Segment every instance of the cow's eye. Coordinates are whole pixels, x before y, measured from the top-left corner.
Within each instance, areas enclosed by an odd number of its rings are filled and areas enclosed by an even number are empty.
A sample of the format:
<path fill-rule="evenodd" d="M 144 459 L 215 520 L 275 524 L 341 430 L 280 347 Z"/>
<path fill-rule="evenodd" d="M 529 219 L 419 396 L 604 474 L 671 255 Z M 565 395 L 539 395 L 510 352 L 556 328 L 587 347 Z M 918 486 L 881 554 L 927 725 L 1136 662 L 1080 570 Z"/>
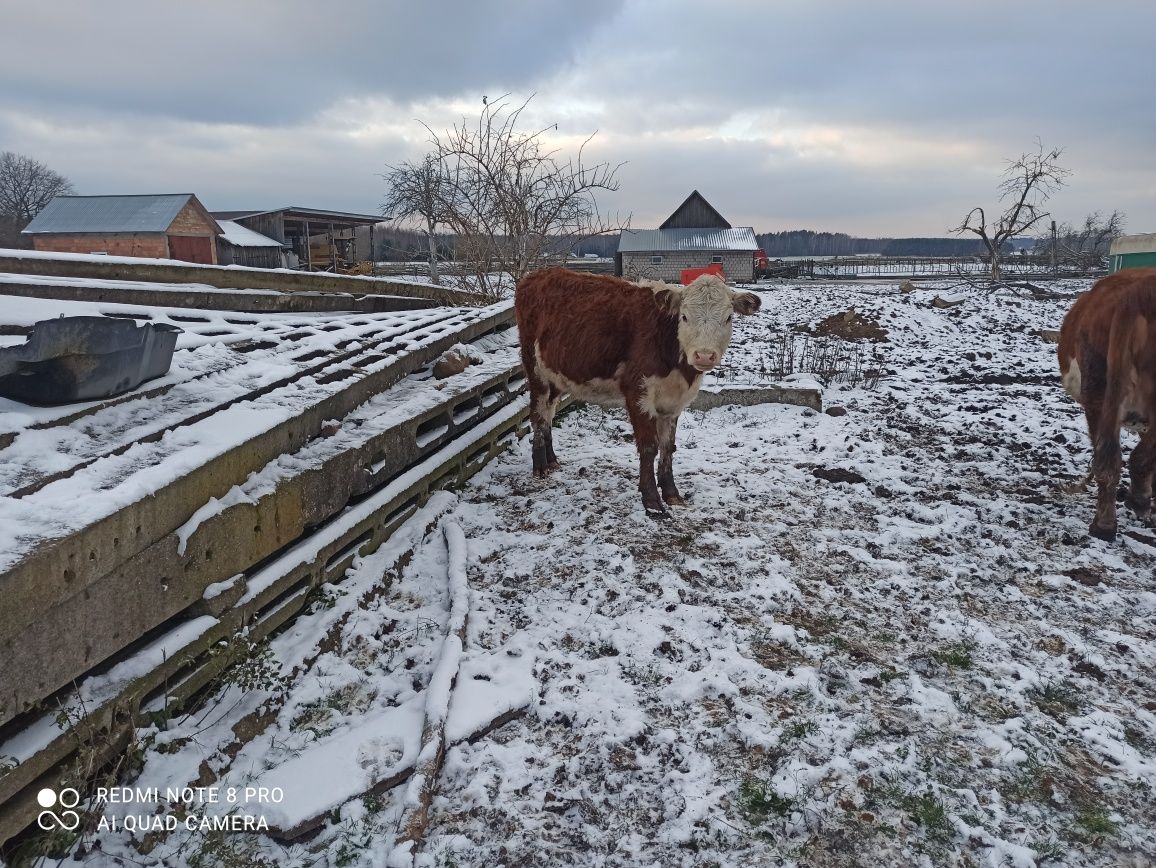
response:
<path fill-rule="evenodd" d="M 687 315 L 683 314 L 682 316 L 681 314 L 681 319 L 684 323 L 688 321 L 688 319 Z"/>

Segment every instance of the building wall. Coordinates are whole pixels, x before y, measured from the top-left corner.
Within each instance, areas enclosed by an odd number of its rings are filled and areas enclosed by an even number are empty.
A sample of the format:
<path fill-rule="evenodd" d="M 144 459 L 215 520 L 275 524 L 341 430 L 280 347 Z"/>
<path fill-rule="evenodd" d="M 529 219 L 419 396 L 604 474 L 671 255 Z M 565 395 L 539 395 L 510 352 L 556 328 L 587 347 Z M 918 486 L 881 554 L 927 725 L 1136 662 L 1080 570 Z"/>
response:
<path fill-rule="evenodd" d="M 661 228 L 667 229 L 680 228 L 731 228 L 729 223 L 713 210 L 712 206 L 700 197 L 693 197 L 686 202 L 662 224 Z"/>
<path fill-rule="evenodd" d="M 132 234 L 118 234 L 43 235 L 37 234 L 32 236 L 33 250 L 74 253 L 103 253 L 116 256 L 129 256 L 166 259 L 169 255 L 167 239 L 164 234 L 154 233 Z"/>
<path fill-rule="evenodd" d="M 282 212 L 274 212 L 264 214 L 235 218 L 235 222 L 252 230 L 282 243 L 286 243 L 285 225 Z"/>
<path fill-rule="evenodd" d="M 675 252 L 625 252 L 621 253 L 623 274 L 627 279 L 640 278 L 658 279 L 675 283 L 681 282 L 681 269 L 703 267 L 711 264 L 713 256 L 721 256 L 726 279 L 732 282 L 752 282 L 754 277 L 753 266 L 753 251 L 679 251 Z M 662 256 L 662 263 L 654 264 L 651 259 L 656 256 Z"/>
<path fill-rule="evenodd" d="M 216 230 L 208 215 L 190 200 L 176 217 L 170 225 L 167 234 L 178 236 L 206 237 L 211 240 L 207 250 L 212 261 L 206 264 L 217 264 L 216 237 Z"/>
<path fill-rule="evenodd" d="M 282 249 L 278 247 L 261 247 L 237 246 L 230 244 L 222 239 L 218 239 L 217 248 L 217 265 L 236 265 L 260 268 L 282 268 L 285 264 L 283 260 Z"/>
<path fill-rule="evenodd" d="M 1141 268 L 1156 267 L 1156 251 L 1141 252 L 1117 254 L 1110 257 L 1110 273 L 1127 268 Z"/>

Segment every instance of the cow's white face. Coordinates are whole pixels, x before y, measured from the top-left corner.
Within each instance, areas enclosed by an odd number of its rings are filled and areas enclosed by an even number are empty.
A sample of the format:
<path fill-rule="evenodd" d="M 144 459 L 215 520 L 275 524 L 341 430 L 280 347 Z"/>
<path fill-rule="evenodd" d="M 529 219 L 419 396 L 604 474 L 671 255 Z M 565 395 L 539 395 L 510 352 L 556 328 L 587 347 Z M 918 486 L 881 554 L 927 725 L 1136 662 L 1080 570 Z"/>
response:
<path fill-rule="evenodd" d="M 730 342 L 734 314 L 746 315 L 756 312 L 760 305 L 760 297 L 748 292 L 739 293 L 727 286 L 722 279 L 714 275 L 702 275 L 686 287 L 670 286 L 658 293 L 660 304 L 664 302 L 668 310 L 678 316 L 678 339 L 683 354 L 688 363 L 701 372 L 709 371 L 719 364 Z"/>

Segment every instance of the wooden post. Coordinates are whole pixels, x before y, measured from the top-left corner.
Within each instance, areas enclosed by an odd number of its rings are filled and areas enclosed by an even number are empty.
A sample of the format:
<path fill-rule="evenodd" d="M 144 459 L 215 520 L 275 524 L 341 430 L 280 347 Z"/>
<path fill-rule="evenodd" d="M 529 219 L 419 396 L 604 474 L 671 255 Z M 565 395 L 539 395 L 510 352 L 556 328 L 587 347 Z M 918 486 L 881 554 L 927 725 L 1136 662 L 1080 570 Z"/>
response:
<path fill-rule="evenodd" d="M 311 247 L 310 224 L 308 218 L 305 218 L 304 222 L 306 261 L 306 271 L 312 271 Z"/>
<path fill-rule="evenodd" d="M 1051 220 L 1051 264 L 1053 276 L 1058 276 L 1057 249 L 1057 229 L 1055 220 Z"/>

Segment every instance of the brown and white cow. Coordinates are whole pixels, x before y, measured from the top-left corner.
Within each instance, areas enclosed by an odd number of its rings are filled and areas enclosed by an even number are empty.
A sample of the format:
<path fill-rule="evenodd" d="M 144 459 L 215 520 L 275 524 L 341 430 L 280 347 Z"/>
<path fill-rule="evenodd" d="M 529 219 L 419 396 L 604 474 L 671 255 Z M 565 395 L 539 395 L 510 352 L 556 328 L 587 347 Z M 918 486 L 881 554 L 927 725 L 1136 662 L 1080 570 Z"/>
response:
<path fill-rule="evenodd" d="M 1093 447 L 1091 473 L 1098 485 L 1098 503 L 1090 533 L 1100 539 L 1113 540 L 1117 531 L 1116 496 L 1121 467 L 1120 429 L 1123 424 L 1141 431 L 1141 440 L 1129 456 L 1130 486 L 1127 502 L 1141 520 L 1151 521 L 1153 472 L 1156 467 L 1156 269 L 1125 269 L 1099 281 L 1071 307 L 1061 326 L 1058 356 L 1064 388 L 1083 406 Z"/>
<path fill-rule="evenodd" d="M 523 364 L 530 387 L 533 472 L 542 477 L 559 465 L 552 445 L 552 420 L 560 398 L 567 393 L 579 399 L 610 406 L 626 406 L 640 458 L 640 487 L 645 510 L 656 517 L 669 515 L 664 504 L 684 504 L 673 479 L 672 465 L 678 416 L 696 396 L 704 372 L 717 367 L 731 340 L 733 313 L 752 314 L 761 306 L 757 295 L 730 289 L 718 276 L 704 275 L 685 287 L 660 284 L 641 286 L 621 279 L 552 268 L 530 274 L 517 285 L 515 304 Z M 657 483 L 653 465 L 658 458 Z"/>

